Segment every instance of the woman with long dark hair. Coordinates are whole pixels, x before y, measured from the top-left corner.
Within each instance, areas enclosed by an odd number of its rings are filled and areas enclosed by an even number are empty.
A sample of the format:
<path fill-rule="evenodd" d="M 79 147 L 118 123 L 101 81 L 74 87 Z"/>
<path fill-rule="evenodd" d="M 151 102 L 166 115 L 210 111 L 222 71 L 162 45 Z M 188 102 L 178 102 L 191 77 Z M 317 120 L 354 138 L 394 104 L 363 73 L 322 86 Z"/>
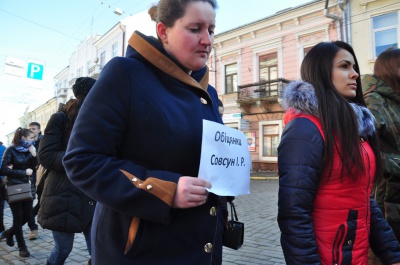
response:
<path fill-rule="evenodd" d="M 49 171 L 44 181 L 44 187 L 42 193 L 38 217 L 38 221 L 43 228 L 48 229 L 52 231 L 55 245 L 48 258 L 46 264 L 55 265 L 62 265 L 68 257 L 73 247 L 74 237 L 75 233 L 84 233 L 89 256 L 91 253 L 90 232 L 93 215 L 96 203 L 78 188 L 72 184 L 66 174 L 62 161 L 65 154 L 71 131 L 74 125 L 81 106 L 94 83 L 95 79 L 87 77 L 83 77 L 77 79 L 73 87 L 73 91 L 76 98 L 69 101 L 62 110 L 52 115 L 46 127 L 44 135 L 41 140 L 39 150 L 39 158 L 43 167 Z"/>
<path fill-rule="evenodd" d="M 26 183 L 30 183 L 30 178 L 37 164 L 37 153 L 34 144 L 34 134 L 30 129 L 19 128 L 15 131 L 11 146 L 6 149 L 3 156 L 0 175 L 5 175 L 7 178 L 7 186 Z M 16 238 L 19 250 L 19 255 L 22 257 L 29 257 L 30 253 L 27 248 L 23 235 L 22 227 L 29 219 L 33 213 L 32 204 L 32 200 L 25 201 L 21 201 L 9 203 L 13 216 L 13 226 L 3 232 L 1 239 L 6 239 L 7 245 L 14 246 L 14 234 Z"/>
<path fill-rule="evenodd" d="M 363 97 L 357 59 L 351 46 L 341 41 L 319 43 L 308 52 L 301 65 L 301 81 L 293 82 L 284 90 L 283 105 L 286 110 L 285 119 L 286 124 L 278 150 L 279 184 L 278 213 L 278 221 L 281 232 L 281 243 L 287 264 L 368 264 L 368 249 L 371 248 L 385 264 L 400 264 L 400 248 L 391 228 L 383 218 L 381 211 L 371 195 L 374 182 L 382 173 L 381 161 L 374 124 L 374 117 L 366 107 Z"/>

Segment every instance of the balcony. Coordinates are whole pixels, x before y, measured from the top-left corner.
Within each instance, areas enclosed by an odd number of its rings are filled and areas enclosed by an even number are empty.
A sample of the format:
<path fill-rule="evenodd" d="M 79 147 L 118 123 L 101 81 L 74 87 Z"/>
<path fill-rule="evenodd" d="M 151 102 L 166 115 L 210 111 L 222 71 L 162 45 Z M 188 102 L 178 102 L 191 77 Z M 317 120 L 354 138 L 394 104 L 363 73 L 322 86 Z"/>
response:
<path fill-rule="evenodd" d="M 57 97 L 65 97 L 63 98 L 67 97 L 68 89 L 66 88 L 61 88 L 57 89 Z"/>
<path fill-rule="evenodd" d="M 75 83 L 77 78 L 74 78 L 69 81 L 69 86 L 72 87 Z"/>
<path fill-rule="evenodd" d="M 269 112 L 271 104 L 279 103 L 281 98 L 281 94 L 286 85 L 291 81 L 283 78 L 278 78 L 280 79 L 266 81 L 262 81 L 255 83 L 247 84 L 238 86 L 238 97 L 237 102 L 240 106 L 243 112 L 248 113 L 251 105 L 256 105 L 262 108 L 265 112 Z"/>
<path fill-rule="evenodd" d="M 101 70 L 101 65 L 97 64 L 95 65 L 90 68 L 89 67 L 89 72 L 88 76 L 96 79 L 99 77 Z"/>
<path fill-rule="evenodd" d="M 291 81 L 286 79 L 281 78 L 275 80 L 265 81 L 261 81 L 257 83 L 246 84 L 238 86 L 238 103 L 248 103 L 260 101 L 274 102 L 278 102 L 278 100 L 281 96 L 284 87 Z"/>

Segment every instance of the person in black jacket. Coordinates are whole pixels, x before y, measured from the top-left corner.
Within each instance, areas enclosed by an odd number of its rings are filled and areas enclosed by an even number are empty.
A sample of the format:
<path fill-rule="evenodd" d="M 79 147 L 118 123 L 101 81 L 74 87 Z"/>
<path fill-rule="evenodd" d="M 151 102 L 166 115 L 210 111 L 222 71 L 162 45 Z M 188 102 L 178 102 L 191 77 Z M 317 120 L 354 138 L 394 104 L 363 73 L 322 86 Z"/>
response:
<path fill-rule="evenodd" d="M 36 149 L 34 146 L 34 135 L 31 130 L 19 128 L 15 131 L 11 146 L 6 149 L 3 156 L 0 175 L 4 175 L 7 176 L 7 184 L 8 186 L 17 184 L 28 183 L 33 172 L 37 164 L 37 154 Z M 30 253 L 27 248 L 23 235 L 22 227 L 29 219 L 33 211 L 32 206 L 32 200 L 22 201 L 11 203 L 9 203 L 13 216 L 13 226 L 3 232 L 1 239 L 6 238 L 7 245 L 14 246 L 13 236 L 15 235 L 17 240 L 19 251 L 19 255 L 22 257 L 29 257 Z"/>
<path fill-rule="evenodd" d="M 38 201 L 34 208 L 33 209 L 33 213 L 28 221 L 28 225 L 31 231 L 28 238 L 31 240 L 33 240 L 37 239 L 38 235 L 38 226 L 35 221 L 35 217 L 37 214 L 38 209 L 40 201 L 40 194 L 37 194 Z M 34 133 L 34 139 L 35 143 L 34 145 L 37 151 L 38 151 L 41 138 L 42 138 L 41 127 L 39 123 L 37 122 L 32 122 L 28 125 L 30 130 Z M 35 189 L 36 191 L 37 170 L 37 166 L 31 176 L 31 182 Z"/>
<path fill-rule="evenodd" d="M 81 106 L 87 94 L 95 82 L 95 78 L 83 77 L 77 79 L 73 87 L 73 91 L 76 98 L 69 101 L 62 110 L 52 115 L 46 127 L 45 132 L 40 143 L 39 154 L 39 159 L 43 167 L 48 170 L 44 180 L 44 186 L 41 198 L 38 216 L 38 223 L 45 229 L 52 230 L 55 245 L 50 254 L 47 260 L 47 264 L 56 265 L 62 265 L 68 257 L 73 248 L 74 234 L 83 232 L 86 242 L 89 255 L 91 254 L 90 233 L 92 219 L 96 203 L 78 188 L 71 183 L 66 174 L 62 161 L 69 140 L 70 134 Z"/>
<path fill-rule="evenodd" d="M 4 206 L 6 198 L 5 187 L 5 176 L 4 176 L 0 174 L 0 237 L 1 235 L 5 229 L 4 220 Z M 6 148 L 3 143 L 3 142 L 0 141 L 0 162 L 3 155 Z M 0 163 L 0 169 L 1 167 L 1 161 Z"/>

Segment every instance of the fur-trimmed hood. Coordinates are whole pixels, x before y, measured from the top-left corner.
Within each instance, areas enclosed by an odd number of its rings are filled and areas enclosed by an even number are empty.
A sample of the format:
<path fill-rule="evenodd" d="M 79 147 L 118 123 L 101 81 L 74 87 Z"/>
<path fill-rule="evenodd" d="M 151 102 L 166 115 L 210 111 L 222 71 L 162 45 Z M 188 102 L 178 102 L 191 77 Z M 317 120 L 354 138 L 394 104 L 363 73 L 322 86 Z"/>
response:
<path fill-rule="evenodd" d="M 309 114 L 317 117 L 319 116 L 318 111 L 318 100 L 316 96 L 314 87 L 310 84 L 306 82 L 302 81 L 293 81 L 284 89 L 282 99 L 282 107 L 286 110 L 290 109 L 297 113 Z M 350 103 L 354 110 L 358 120 L 359 135 L 362 137 L 372 136 L 375 131 L 375 119 L 371 112 L 367 108 L 363 106 L 358 105 L 354 103 Z"/>

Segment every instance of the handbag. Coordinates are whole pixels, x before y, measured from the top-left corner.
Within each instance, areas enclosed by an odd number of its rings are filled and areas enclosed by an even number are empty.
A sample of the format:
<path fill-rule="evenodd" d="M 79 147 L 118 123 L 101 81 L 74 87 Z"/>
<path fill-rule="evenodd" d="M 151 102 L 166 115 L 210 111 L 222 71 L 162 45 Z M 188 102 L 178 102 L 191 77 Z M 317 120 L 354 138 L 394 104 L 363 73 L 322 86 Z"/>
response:
<path fill-rule="evenodd" d="M 49 174 L 50 170 L 45 168 L 40 164 L 39 165 L 37 171 L 36 191 L 38 194 L 39 197 L 44 188 L 44 184 L 48 174 Z"/>
<path fill-rule="evenodd" d="M 12 185 L 7 185 L 6 189 L 8 198 L 8 203 L 12 203 L 16 202 L 29 200 L 33 200 L 33 197 L 31 189 L 31 185 L 29 182 L 27 183 Z"/>
<path fill-rule="evenodd" d="M 224 232 L 222 241 L 224 246 L 232 249 L 237 250 L 243 245 L 244 237 L 244 223 L 238 221 L 238 219 L 235 207 L 233 202 L 229 202 L 231 210 L 231 218 L 228 222 L 228 226 L 227 231 Z"/>

